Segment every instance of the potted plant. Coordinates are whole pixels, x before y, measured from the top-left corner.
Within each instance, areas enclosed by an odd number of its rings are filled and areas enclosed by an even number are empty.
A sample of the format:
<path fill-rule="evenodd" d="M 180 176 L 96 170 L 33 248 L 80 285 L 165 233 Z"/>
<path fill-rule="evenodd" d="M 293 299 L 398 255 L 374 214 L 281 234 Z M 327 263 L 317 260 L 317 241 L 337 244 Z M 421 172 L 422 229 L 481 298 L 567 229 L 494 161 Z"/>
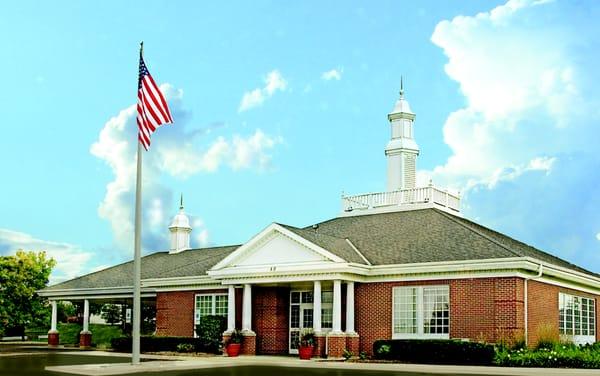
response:
<path fill-rule="evenodd" d="M 228 356 L 231 357 L 237 357 L 239 354 L 241 345 L 243 338 L 241 331 L 235 329 L 231 334 L 229 339 L 226 345 L 226 351 Z"/>
<path fill-rule="evenodd" d="M 299 352 L 299 356 L 301 360 L 310 360 L 314 350 L 315 338 L 314 330 L 307 328 L 301 330 L 300 335 Z"/>

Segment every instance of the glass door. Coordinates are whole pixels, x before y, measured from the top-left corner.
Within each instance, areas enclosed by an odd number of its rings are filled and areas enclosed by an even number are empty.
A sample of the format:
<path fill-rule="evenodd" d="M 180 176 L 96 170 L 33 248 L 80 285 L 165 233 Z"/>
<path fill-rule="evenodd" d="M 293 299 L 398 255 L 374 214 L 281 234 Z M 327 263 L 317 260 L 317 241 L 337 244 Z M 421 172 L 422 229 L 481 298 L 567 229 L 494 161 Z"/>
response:
<path fill-rule="evenodd" d="M 289 337 L 289 354 L 297 354 L 300 340 L 300 333 L 303 328 L 313 328 L 313 291 L 290 291 L 290 314 Z"/>

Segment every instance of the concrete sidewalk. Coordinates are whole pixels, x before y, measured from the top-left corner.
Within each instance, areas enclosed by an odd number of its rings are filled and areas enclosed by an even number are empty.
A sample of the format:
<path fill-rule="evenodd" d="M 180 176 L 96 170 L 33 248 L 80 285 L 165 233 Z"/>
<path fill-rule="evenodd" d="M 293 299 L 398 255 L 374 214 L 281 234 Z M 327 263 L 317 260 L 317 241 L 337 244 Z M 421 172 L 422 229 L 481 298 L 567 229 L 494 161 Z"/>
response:
<path fill-rule="evenodd" d="M 302 361 L 296 358 L 280 356 L 243 356 L 232 358 L 218 356 L 202 358 L 176 357 L 163 356 L 161 360 L 146 361 L 138 365 L 119 363 L 45 367 L 47 371 L 61 372 L 70 374 L 96 376 L 113 375 L 121 375 L 150 372 L 182 371 L 211 368 L 246 366 L 264 366 L 345 370 L 384 371 L 414 373 L 424 373 L 444 375 L 487 375 L 530 376 L 537 375 L 550 376 L 565 376 L 569 375 L 580 376 L 588 375 L 599 376 L 599 370 L 540 368 L 521 368 L 470 366 L 426 365 L 418 364 L 376 363 L 366 363 L 334 361 L 316 359 L 308 361 Z M 87 355 L 130 356 L 130 354 L 121 354 L 102 352 L 88 352 Z M 155 356 L 142 356 L 143 359 L 159 359 Z"/>

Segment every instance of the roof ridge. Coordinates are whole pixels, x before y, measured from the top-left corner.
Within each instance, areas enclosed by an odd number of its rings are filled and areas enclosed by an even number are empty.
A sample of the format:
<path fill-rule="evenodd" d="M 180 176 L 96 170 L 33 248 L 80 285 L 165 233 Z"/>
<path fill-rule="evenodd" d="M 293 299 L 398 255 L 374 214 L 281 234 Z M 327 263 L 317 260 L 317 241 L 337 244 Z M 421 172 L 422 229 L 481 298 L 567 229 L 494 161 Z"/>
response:
<path fill-rule="evenodd" d="M 465 228 L 469 230 L 499 246 L 514 254 L 519 257 L 527 257 L 520 254 L 511 248 L 504 244 L 474 228 L 458 220 L 452 216 L 440 210 L 434 209 L 434 211 L 443 216 L 447 218 Z"/>

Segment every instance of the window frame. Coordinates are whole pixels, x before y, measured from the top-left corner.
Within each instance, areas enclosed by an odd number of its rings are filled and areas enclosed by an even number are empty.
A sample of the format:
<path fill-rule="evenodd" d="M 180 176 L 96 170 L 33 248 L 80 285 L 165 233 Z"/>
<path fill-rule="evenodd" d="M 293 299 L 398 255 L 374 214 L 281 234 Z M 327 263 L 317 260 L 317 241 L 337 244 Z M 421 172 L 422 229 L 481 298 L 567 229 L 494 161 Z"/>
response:
<path fill-rule="evenodd" d="M 597 317 L 597 308 L 596 299 L 585 296 L 572 294 L 574 293 L 560 291 L 558 295 L 558 330 L 560 336 L 570 338 L 576 344 L 594 343 L 596 340 L 597 327 L 598 323 L 596 319 Z M 583 312 L 583 305 L 586 305 L 587 321 L 585 329 L 588 334 L 581 334 L 584 329 L 583 321 L 584 317 Z M 567 300 L 571 302 L 570 310 L 572 311 L 568 321 L 567 315 L 569 306 Z M 576 299 L 578 302 L 578 309 L 574 310 Z M 565 325 L 570 321 L 571 327 L 569 328 Z M 571 329 L 572 333 L 567 333 L 567 329 Z M 575 334 L 578 328 L 580 334 Z M 580 319 L 577 324 L 576 319 Z M 584 299 L 587 303 L 584 304 Z"/>
<path fill-rule="evenodd" d="M 195 326 L 199 324 L 200 316 L 198 316 L 199 312 L 198 307 L 198 298 L 207 296 L 211 297 L 211 311 L 208 315 L 216 315 L 216 296 L 225 296 L 227 303 L 227 308 L 225 314 L 219 316 L 227 317 L 230 305 L 228 299 L 228 293 L 198 293 L 194 295 L 194 334 L 195 332 Z"/>
<path fill-rule="evenodd" d="M 450 292 L 449 285 L 409 285 L 407 286 L 396 286 L 392 288 L 392 313 L 391 318 L 392 324 L 391 331 L 392 339 L 449 339 L 451 327 L 450 318 Z M 425 309 L 424 304 L 424 289 L 441 289 L 446 290 L 448 303 L 448 333 L 425 333 L 424 330 L 425 322 L 424 313 Z M 396 303 L 397 295 L 396 291 L 409 289 L 415 289 L 417 298 L 416 307 L 416 333 L 396 333 L 395 330 Z"/>

